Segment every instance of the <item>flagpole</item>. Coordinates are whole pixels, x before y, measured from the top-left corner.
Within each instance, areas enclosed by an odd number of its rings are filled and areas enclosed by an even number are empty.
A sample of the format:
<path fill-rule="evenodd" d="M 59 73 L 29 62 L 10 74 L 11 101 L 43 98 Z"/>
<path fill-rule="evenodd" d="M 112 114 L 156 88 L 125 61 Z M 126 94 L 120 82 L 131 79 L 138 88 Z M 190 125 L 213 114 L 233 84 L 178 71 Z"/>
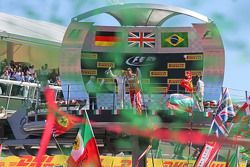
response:
<path fill-rule="evenodd" d="M 152 145 L 148 145 L 148 146 L 144 151 L 139 157 L 136 162 L 136 163 L 135 167 L 139 167 L 140 161 L 145 155 L 152 147 Z M 154 164 L 153 165 L 154 167 Z"/>
<path fill-rule="evenodd" d="M 240 167 L 239 156 L 239 146 L 237 144 L 237 156 L 236 154 L 237 158 L 237 163 L 238 167 Z"/>
<path fill-rule="evenodd" d="M 53 134 L 52 135 L 54 140 L 55 140 L 57 146 L 62 154 L 65 155 L 57 140 L 55 137 L 55 133 L 54 128 L 52 132 Z"/>
<path fill-rule="evenodd" d="M 222 93 L 221 98 L 215 111 L 217 112 L 222 103 L 223 97 L 225 93 L 226 89 L 225 92 L 223 86 L 221 89 Z M 213 125 L 214 123 L 214 118 L 211 124 L 210 129 L 208 134 L 211 134 Z M 217 114 L 218 113 L 215 113 L 215 117 Z"/>
<path fill-rule="evenodd" d="M 67 112 L 69 109 L 69 99 L 70 87 L 68 83 L 67 90 L 67 96 L 68 94 L 67 99 Z"/>
<path fill-rule="evenodd" d="M 151 149 L 151 154 L 152 166 L 154 167 L 154 162 L 153 151 L 151 147 L 150 151 Z M 152 144 L 152 143 L 151 142 L 151 144 Z"/>
<path fill-rule="evenodd" d="M 192 126 L 193 116 L 193 112 L 192 110 L 191 117 L 189 117 L 190 119 L 189 118 L 190 127 L 190 131 L 192 134 Z M 190 141 L 189 142 L 188 158 L 188 166 L 189 164 L 189 159 L 191 151 L 192 142 Z M 193 97 L 194 97 L 193 93 L 192 96 Z M 190 113 L 189 112 L 189 114 L 190 114 Z"/>
<path fill-rule="evenodd" d="M 117 104 L 116 88 L 116 82 L 114 85 L 113 99 L 113 112 L 116 108 L 115 99 Z"/>
<path fill-rule="evenodd" d="M 225 167 L 229 167 L 229 161 L 231 150 L 229 149 L 228 151 L 226 163 Z"/>

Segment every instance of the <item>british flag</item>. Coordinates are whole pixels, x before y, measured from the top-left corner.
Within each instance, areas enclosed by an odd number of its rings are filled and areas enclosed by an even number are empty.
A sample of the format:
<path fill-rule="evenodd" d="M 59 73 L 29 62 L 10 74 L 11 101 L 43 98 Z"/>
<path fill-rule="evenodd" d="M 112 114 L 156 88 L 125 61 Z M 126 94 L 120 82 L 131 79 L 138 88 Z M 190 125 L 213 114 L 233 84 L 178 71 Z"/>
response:
<path fill-rule="evenodd" d="M 226 126 L 226 122 L 227 122 L 229 116 L 235 116 L 235 112 L 234 111 L 232 102 L 228 89 L 226 88 L 222 95 L 220 102 L 218 106 L 217 112 L 215 116 L 211 125 L 211 130 L 218 136 L 227 136 L 229 132 Z M 207 143 L 204 146 L 202 150 L 195 163 L 194 167 L 199 167 L 210 166 L 210 165 L 215 157 L 219 151 L 222 145 L 221 143 L 215 142 L 213 144 Z"/>
<path fill-rule="evenodd" d="M 213 127 L 212 128 L 216 135 L 219 136 L 227 136 L 229 134 L 226 126 L 226 121 L 225 123 L 223 118 L 225 118 L 226 114 L 226 112 L 224 111 L 214 117 L 213 123 Z"/>
<path fill-rule="evenodd" d="M 155 41 L 156 41 L 155 37 L 155 33 L 149 32 L 129 32 L 128 37 L 128 44 L 130 47 L 134 47 L 149 48 L 154 48 L 155 46 Z"/>
<path fill-rule="evenodd" d="M 226 127 L 226 123 L 228 119 L 228 117 L 232 117 L 235 116 L 235 110 L 234 112 L 232 101 L 228 90 L 226 87 L 225 91 L 224 91 L 218 107 L 216 116 L 215 116 L 212 124 L 212 128 L 213 130 L 218 136 L 223 135 L 223 136 L 228 135 L 228 131 Z"/>

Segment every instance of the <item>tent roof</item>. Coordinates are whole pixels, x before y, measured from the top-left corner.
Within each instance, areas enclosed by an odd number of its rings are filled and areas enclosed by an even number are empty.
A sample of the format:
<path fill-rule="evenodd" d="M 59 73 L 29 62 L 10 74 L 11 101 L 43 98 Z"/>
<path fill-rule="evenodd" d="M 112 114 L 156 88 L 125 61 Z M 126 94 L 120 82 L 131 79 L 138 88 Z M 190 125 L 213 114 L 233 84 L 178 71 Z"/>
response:
<path fill-rule="evenodd" d="M 9 41 L 18 41 L 22 43 L 38 44 L 47 45 L 57 46 L 61 46 L 61 45 L 65 31 L 66 31 L 66 27 L 51 23 L 48 22 L 35 20 L 22 17 L 18 16 L 11 15 L 4 13 L 0 13 L 0 37 L 2 40 Z"/>
<path fill-rule="evenodd" d="M 200 20 L 207 23 L 211 21 L 209 18 L 203 15 L 193 11 L 187 9 L 174 6 L 166 5 L 155 4 L 135 3 L 128 3 L 126 4 L 122 4 L 107 6 L 89 11 L 72 18 L 72 21 L 80 21 L 89 17 L 104 13 L 108 14 L 112 16 L 123 26 L 160 26 L 168 19 L 177 15 L 186 15 Z"/>

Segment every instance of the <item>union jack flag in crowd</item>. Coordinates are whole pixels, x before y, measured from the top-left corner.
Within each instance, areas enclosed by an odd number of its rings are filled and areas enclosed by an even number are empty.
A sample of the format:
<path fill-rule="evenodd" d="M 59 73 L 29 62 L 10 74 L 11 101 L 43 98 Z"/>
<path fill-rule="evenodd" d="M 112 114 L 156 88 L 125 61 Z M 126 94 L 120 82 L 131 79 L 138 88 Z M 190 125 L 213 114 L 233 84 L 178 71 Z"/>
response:
<path fill-rule="evenodd" d="M 226 127 L 226 123 L 229 117 L 234 117 L 235 115 L 235 110 L 234 112 L 232 101 L 229 92 L 230 91 L 226 88 L 223 93 L 219 104 L 218 107 L 217 112 L 212 123 L 212 129 L 218 136 L 223 135 L 223 136 L 228 135 L 228 131 Z"/>
<path fill-rule="evenodd" d="M 228 89 L 226 88 L 224 92 L 223 93 L 218 106 L 217 112 L 215 116 L 211 125 L 211 129 L 214 131 L 217 136 L 227 136 L 229 132 L 228 131 L 226 126 L 226 122 L 227 122 L 229 116 L 235 116 L 235 112 L 234 111 L 233 106 Z M 203 148 L 195 163 L 194 167 L 199 167 L 210 166 L 213 160 L 219 151 L 222 145 L 221 143 L 215 142 L 206 143 Z"/>
<path fill-rule="evenodd" d="M 128 37 L 128 44 L 130 47 L 134 47 L 149 48 L 154 48 L 155 46 L 155 41 L 156 41 L 155 37 L 155 33 L 149 32 L 129 32 Z"/>

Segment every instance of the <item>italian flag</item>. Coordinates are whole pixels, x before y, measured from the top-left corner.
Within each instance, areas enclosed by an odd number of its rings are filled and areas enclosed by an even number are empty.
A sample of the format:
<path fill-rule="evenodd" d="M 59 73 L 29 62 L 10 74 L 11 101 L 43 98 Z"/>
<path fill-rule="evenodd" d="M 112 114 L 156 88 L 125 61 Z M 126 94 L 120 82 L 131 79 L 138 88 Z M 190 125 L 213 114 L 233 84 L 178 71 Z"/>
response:
<path fill-rule="evenodd" d="M 205 111 L 207 112 L 204 112 L 204 117 L 212 117 L 213 115 L 213 113 L 209 111 Z"/>
<path fill-rule="evenodd" d="M 81 125 L 76 138 L 70 155 L 67 161 L 69 167 L 101 167 L 101 163 L 99 155 L 99 153 L 96 142 L 91 125 L 87 114 L 85 110 L 84 115 L 85 120 L 86 118 L 85 124 L 83 124 Z"/>

